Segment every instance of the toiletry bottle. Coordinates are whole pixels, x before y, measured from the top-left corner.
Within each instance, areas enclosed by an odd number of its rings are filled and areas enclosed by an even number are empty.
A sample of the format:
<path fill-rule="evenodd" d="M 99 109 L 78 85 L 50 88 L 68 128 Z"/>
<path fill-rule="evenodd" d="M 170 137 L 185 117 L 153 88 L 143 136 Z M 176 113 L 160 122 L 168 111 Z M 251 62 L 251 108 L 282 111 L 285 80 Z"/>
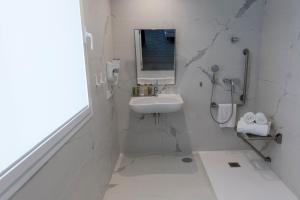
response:
<path fill-rule="evenodd" d="M 136 86 L 137 94 L 137 96 L 140 96 L 140 87 L 138 86 Z"/>
<path fill-rule="evenodd" d="M 136 95 L 136 87 L 134 85 L 132 88 L 132 96 L 135 97 Z"/>
<path fill-rule="evenodd" d="M 144 96 L 144 86 L 142 85 L 137 86 L 139 87 L 139 96 Z"/>
<path fill-rule="evenodd" d="M 151 83 L 148 88 L 148 94 L 149 96 L 153 96 L 153 85 Z"/>
<path fill-rule="evenodd" d="M 144 96 L 148 96 L 148 85 L 146 83 L 144 86 Z"/>
<path fill-rule="evenodd" d="M 138 86 L 133 86 L 132 89 L 132 96 L 135 96 L 133 97 L 139 96 L 139 90 Z"/>

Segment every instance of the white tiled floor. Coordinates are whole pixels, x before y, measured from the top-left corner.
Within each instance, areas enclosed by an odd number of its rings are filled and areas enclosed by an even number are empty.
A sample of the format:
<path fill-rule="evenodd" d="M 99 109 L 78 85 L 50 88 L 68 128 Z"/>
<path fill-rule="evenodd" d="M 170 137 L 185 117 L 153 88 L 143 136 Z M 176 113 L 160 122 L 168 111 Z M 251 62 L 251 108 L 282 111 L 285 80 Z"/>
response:
<path fill-rule="evenodd" d="M 181 161 L 182 157 L 176 156 L 151 156 L 136 158 L 130 158 L 121 156 L 115 172 L 105 195 L 104 200 L 216 200 L 214 193 L 199 157 L 197 154 L 193 156 L 195 162 L 189 163 L 184 163 Z"/>
<path fill-rule="evenodd" d="M 203 163 L 218 200 L 295 200 L 297 199 L 283 183 L 273 172 L 265 162 L 261 159 L 252 151 L 211 151 L 209 152 L 199 152 Z M 239 168 L 230 168 L 227 162 L 238 162 L 241 167 Z"/>
<path fill-rule="evenodd" d="M 104 200 L 218 200 L 298 200 L 276 175 L 270 170 L 269 166 L 252 151 L 211 151 L 209 152 L 200 152 L 193 155 L 194 162 L 190 163 L 183 163 L 180 156 L 148 156 L 135 158 L 131 158 L 123 156 L 120 157 L 116 170 L 108 187 Z M 237 162 L 242 166 L 239 168 L 230 168 L 227 162 Z"/>

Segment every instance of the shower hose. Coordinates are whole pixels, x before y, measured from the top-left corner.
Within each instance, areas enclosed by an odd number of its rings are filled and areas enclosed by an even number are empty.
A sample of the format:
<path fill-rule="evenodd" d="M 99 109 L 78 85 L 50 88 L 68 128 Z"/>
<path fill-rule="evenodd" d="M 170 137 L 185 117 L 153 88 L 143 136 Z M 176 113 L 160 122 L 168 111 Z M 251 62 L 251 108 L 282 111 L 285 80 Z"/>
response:
<path fill-rule="evenodd" d="M 214 80 L 212 84 L 212 89 L 210 101 L 210 114 L 212 118 L 216 123 L 221 124 L 225 124 L 230 121 L 233 115 L 234 108 L 233 99 L 233 94 L 234 86 L 232 80 L 230 81 L 231 89 L 231 113 L 229 117 L 225 121 L 221 122 L 217 120 L 213 114 L 212 110 L 213 108 L 212 104 L 213 102 L 214 91 L 215 89 L 216 83 Z"/>

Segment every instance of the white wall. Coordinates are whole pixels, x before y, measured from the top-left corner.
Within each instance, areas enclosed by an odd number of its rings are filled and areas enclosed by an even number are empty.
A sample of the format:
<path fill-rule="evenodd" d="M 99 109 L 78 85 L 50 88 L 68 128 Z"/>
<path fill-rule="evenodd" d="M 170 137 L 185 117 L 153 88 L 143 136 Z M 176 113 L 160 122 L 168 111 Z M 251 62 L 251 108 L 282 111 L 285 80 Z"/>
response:
<path fill-rule="evenodd" d="M 283 145 L 278 145 L 274 144 L 269 149 L 272 159 L 272 166 L 275 171 L 298 196 L 300 196 L 300 162 L 299 158 L 300 146 L 299 118 L 300 108 L 300 81 L 299 77 L 300 69 L 299 65 L 300 61 L 300 15 L 299 11 L 300 5 L 300 1 L 296 0 L 274 0 L 267 1 L 264 19 L 261 54 L 261 64 L 259 73 L 258 92 L 257 102 L 258 106 L 258 110 L 263 111 L 273 118 L 275 127 L 277 131 L 283 133 Z"/>
<path fill-rule="evenodd" d="M 108 60 L 112 59 L 112 39 L 110 17 L 110 0 L 84 0 L 85 22 L 88 30 L 94 34 L 95 51 L 90 51 L 88 56 L 90 76 L 92 79 L 89 87 L 92 93 L 92 98 L 94 114 L 92 118 L 56 155 L 11 199 L 16 200 L 81 200 L 85 199 L 92 200 L 97 200 L 101 199 L 110 180 L 114 165 L 119 154 L 116 125 L 116 118 L 113 101 L 107 101 L 104 95 L 104 90 L 95 87 L 93 74 L 100 71 L 104 71 L 105 67 L 104 63 Z"/>
<path fill-rule="evenodd" d="M 251 64 L 249 93 L 247 106 L 240 109 L 240 113 L 254 108 L 254 98 L 256 86 L 258 55 L 261 31 L 263 7 L 265 2 L 261 0 L 208 0 L 153 0 L 149 1 L 139 0 L 112 0 L 114 55 L 122 60 L 120 83 L 116 98 L 118 112 L 119 132 L 123 152 L 135 154 L 168 153 L 188 153 L 192 150 L 208 150 L 241 149 L 246 147 L 236 136 L 232 130 L 221 130 L 210 118 L 209 111 L 211 88 L 211 82 L 203 71 L 207 71 L 212 65 L 217 64 L 221 67 L 220 77 L 241 78 L 240 88 L 236 88 L 236 103 L 241 91 L 243 81 L 244 59 L 241 51 L 245 48 L 249 48 L 251 52 Z M 130 111 L 128 105 L 132 86 L 136 84 L 135 54 L 134 47 L 134 35 L 132 31 L 136 28 L 175 28 L 177 33 L 177 53 L 176 57 L 177 69 L 177 85 L 166 90 L 178 91 L 183 97 L 185 102 L 182 112 L 173 114 L 163 115 L 159 126 L 155 126 L 153 118 L 149 116 L 144 117 Z M 217 103 L 230 102 L 230 93 L 225 91 L 222 84 L 217 90 Z M 240 37 L 240 42 L 233 45 L 230 41 L 231 35 Z M 199 82 L 203 82 L 203 87 L 199 87 Z"/>

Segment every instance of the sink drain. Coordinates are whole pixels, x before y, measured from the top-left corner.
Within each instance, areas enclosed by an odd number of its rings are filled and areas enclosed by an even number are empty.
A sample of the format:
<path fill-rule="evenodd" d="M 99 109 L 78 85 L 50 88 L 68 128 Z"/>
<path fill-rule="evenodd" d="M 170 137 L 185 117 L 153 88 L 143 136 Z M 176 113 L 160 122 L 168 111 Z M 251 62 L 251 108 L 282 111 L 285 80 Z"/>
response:
<path fill-rule="evenodd" d="M 182 159 L 182 162 L 188 163 L 193 162 L 193 159 L 188 157 L 186 157 Z"/>

